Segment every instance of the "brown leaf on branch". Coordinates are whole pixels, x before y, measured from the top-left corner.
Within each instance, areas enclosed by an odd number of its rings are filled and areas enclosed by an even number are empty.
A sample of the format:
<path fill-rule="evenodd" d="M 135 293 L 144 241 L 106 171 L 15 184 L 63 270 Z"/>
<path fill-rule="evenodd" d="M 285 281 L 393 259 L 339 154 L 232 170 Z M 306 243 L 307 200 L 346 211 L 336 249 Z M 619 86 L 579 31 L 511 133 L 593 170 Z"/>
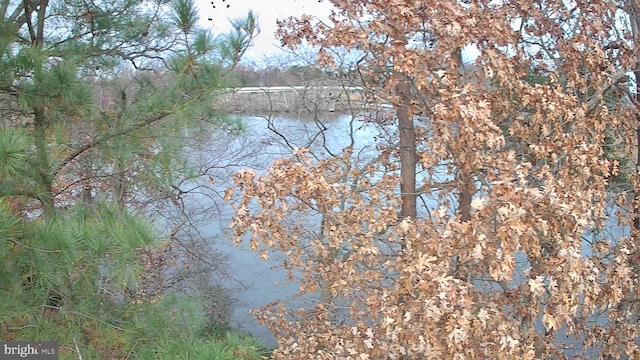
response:
<path fill-rule="evenodd" d="M 330 70 L 339 64 L 336 49 L 358 49 L 357 69 L 365 90 L 384 95 L 398 120 L 391 142 L 376 141 L 377 154 L 368 164 L 357 157 L 358 148 L 328 157 L 310 157 L 311 149 L 296 150 L 291 158 L 274 163 L 263 177 L 244 172 L 235 175 L 240 206 L 232 227 L 237 234 L 252 233 L 252 249 L 262 246 L 283 251 L 288 268 L 300 275 L 302 293 L 324 305 L 312 315 L 283 307 L 266 307 L 260 319 L 279 335 L 274 357 L 307 359 L 330 358 L 410 359 L 419 358 L 519 359 L 587 357 L 595 353 L 603 357 L 639 358 L 638 299 L 640 286 L 637 205 L 640 183 L 633 171 L 637 155 L 637 90 L 619 85 L 619 80 L 638 70 L 637 51 L 623 48 L 637 46 L 640 35 L 635 5 L 615 2 L 585 3 L 556 0 L 541 2 L 332 0 L 335 9 L 328 24 L 308 16 L 279 23 L 278 37 L 293 50 L 304 41 L 320 48 L 319 63 Z M 629 173 L 628 182 L 610 186 L 621 173 Z M 626 227 L 611 224 L 614 212 Z M 628 21 L 613 19 L 622 12 Z"/>

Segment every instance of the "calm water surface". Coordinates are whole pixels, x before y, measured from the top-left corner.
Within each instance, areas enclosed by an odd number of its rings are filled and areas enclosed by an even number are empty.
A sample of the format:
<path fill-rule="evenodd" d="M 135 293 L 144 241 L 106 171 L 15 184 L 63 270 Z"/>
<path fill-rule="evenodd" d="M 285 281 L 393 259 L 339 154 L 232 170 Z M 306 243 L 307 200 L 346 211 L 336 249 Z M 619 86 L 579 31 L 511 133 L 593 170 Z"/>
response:
<path fill-rule="evenodd" d="M 310 147 L 320 158 L 338 153 L 347 146 L 353 145 L 355 150 L 360 150 L 364 159 L 374 150 L 376 141 L 388 137 L 392 137 L 393 127 L 387 128 L 373 125 L 362 118 L 354 118 L 349 115 L 327 114 L 319 116 L 321 122 L 294 116 L 279 116 L 272 118 L 249 116 L 241 118 L 246 129 L 241 136 L 230 136 L 216 133 L 212 136 L 210 153 L 204 152 L 205 157 L 219 156 L 221 152 L 230 157 L 218 161 L 234 165 L 220 171 L 218 190 L 222 191 L 229 186 L 229 174 L 241 168 L 253 168 L 258 172 L 262 171 L 275 159 L 291 156 L 291 147 Z M 232 317 L 232 325 L 250 333 L 261 339 L 269 346 L 276 346 L 273 334 L 254 320 L 248 311 L 272 302 L 281 300 L 294 307 L 312 303 L 317 300 L 310 298 L 291 298 L 298 290 L 298 285 L 294 282 L 285 283 L 285 272 L 279 268 L 284 256 L 274 251 L 270 251 L 270 259 L 266 261 L 261 260 L 258 254 L 253 252 L 246 246 L 234 247 L 227 232 L 233 212 L 229 205 L 218 201 L 216 207 L 218 213 L 199 230 L 215 240 L 213 246 L 228 257 L 227 272 L 233 277 L 227 284 L 233 291 L 237 298 Z M 617 227 L 612 216 L 609 231 L 616 236 L 624 235 L 629 230 Z M 202 206 L 206 207 L 211 197 L 194 197 L 194 202 L 203 202 Z M 521 253 L 517 260 L 526 266 L 526 256 Z M 589 255 L 589 250 L 585 248 L 585 255 Z M 426 206 L 436 205 L 430 203 Z"/>
<path fill-rule="evenodd" d="M 276 159 L 291 156 L 291 147 L 309 147 L 320 157 L 326 157 L 339 152 L 347 146 L 353 145 L 355 149 L 362 150 L 362 156 L 373 150 L 376 138 L 380 136 L 380 128 L 360 118 L 354 118 L 350 115 L 330 114 L 319 115 L 320 121 L 289 116 L 279 116 L 271 118 L 252 116 L 242 117 L 242 123 L 247 127 L 241 136 L 232 136 L 216 133 L 212 137 L 210 146 L 211 152 L 203 151 L 201 155 L 208 157 L 218 156 L 222 150 L 227 158 L 218 160 L 221 165 L 225 162 L 234 165 L 219 171 L 217 190 L 221 192 L 230 185 L 229 174 L 241 168 L 252 168 L 257 172 L 261 172 Z M 275 346 L 273 335 L 266 327 L 262 326 L 250 315 L 248 311 L 278 300 L 286 301 L 287 305 L 302 307 L 317 300 L 310 298 L 291 298 L 298 290 L 298 285 L 294 282 L 285 282 L 285 272 L 279 268 L 284 256 L 275 251 L 270 251 L 270 260 L 262 261 L 258 255 L 245 246 L 235 248 L 228 233 L 228 226 L 234 210 L 219 200 L 216 205 L 216 213 L 213 219 L 200 228 L 203 233 L 214 240 L 213 247 L 227 257 L 226 272 L 233 278 L 226 284 L 232 289 L 237 299 L 232 316 L 232 325 L 250 333 L 261 339 L 269 346 Z M 207 208 L 212 199 L 206 196 L 194 196 L 195 207 Z"/>

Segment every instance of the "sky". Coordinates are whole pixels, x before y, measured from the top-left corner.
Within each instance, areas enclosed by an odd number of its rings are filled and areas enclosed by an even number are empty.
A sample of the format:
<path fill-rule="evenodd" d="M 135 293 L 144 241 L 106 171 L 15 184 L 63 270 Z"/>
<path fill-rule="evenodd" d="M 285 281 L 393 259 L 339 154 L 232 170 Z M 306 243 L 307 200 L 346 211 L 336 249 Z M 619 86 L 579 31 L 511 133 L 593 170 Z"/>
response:
<path fill-rule="evenodd" d="M 291 16 L 298 17 L 305 14 L 315 15 L 322 20 L 327 21 L 333 7 L 330 1 L 326 0 L 195 0 L 200 16 L 200 23 L 203 27 L 211 29 L 216 36 L 230 30 L 229 19 L 245 17 L 251 9 L 257 16 L 261 32 L 254 41 L 253 45 L 245 55 L 244 62 L 254 63 L 259 66 L 278 63 L 278 56 L 284 53 L 280 46 L 279 40 L 275 39 L 276 21 L 285 19 Z M 465 62 L 473 62 L 480 55 L 475 45 L 469 45 L 463 51 L 463 58 Z"/>
<path fill-rule="evenodd" d="M 246 55 L 249 61 L 258 62 L 264 61 L 264 57 L 273 57 L 281 53 L 279 42 L 275 37 L 277 27 L 275 21 L 285 19 L 291 16 L 300 16 L 304 14 L 311 14 L 325 20 L 329 16 L 332 6 L 328 0 L 207 0 L 196 0 L 200 15 L 200 22 L 202 26 L 210 28 L 216 35 L 230 30 L 229 19 L 245 17 L 250 9 L 257 15 L 261 32 L 254 42 L 253 46 Z"/>

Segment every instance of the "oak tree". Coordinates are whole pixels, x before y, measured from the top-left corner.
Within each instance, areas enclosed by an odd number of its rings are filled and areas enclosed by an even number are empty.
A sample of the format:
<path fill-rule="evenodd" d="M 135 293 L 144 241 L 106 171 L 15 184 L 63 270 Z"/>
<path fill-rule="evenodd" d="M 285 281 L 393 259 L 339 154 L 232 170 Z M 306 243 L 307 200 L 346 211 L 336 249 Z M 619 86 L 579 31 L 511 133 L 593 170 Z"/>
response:
<path fill-rule="evenodd" d="M 327 68 L 334 64 L 330 49 L 341 46 L 363 52 L 360 70 L 397 110 L 399 143 L 380 144 L 378 155 L 364 166 L 353 167 L 357 149 L 347 147 L 342 154 L 320 160 L 308 155 L 308 149 L 297 149 L 291 158 L 278 160 L 265 172 L 241 171 L 236 174 L 237 214 L 231 225 L 239 244 L 248 236 L 250 247 L 268 257 L 270 251 L 283 250 L 291 277 L 299 281 L 301 294 L 320 297 L 312 309 L 291 309 L 279 302 L 265 307 L 257 316 L 275 332 L 279 342 L 273 357 L 380 359 L 445 358 L 632 358 L 640 356 L 638 317 L 640 253 L 633 196 L 609 188 L 611 178 L 627 166 L 606 155 L 612 137 L 632 154 L 636 139 L 638 108 L 633 73 L 638 67 L 635 3 L 575 1 L 477 1 L 333 0 L 334 10 L 327 24 L 307 15 L 282 21 L 279 34 L 283 43 L 293 48 L 305 41 L 320 48 L 319 59 Z M 407 172 L 411 172 L 410 153 L 416 150 L 415 195 L 422 200 L 414 215 L 408 212 Z M 465 64 L 463 57 L 471 46 L 478 56 Z M 629 178 L 636 198 L 640 182 L 633 173 Z M 320 231 L 309 230 L 314 218 Z"/>

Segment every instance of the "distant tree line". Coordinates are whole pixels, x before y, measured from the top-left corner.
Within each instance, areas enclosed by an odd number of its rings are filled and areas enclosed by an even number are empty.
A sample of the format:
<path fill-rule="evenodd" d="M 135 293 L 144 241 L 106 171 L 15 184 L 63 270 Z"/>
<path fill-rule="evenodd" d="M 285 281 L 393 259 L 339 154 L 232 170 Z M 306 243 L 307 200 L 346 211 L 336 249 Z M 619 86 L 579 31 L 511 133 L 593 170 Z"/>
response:
<path fill-rule="evenodd" d="M 348 82 L 356 84 L 360 83 L 359 77 L 354 70 L 341 70 L 343 69 L 330 70 L 322 69 L 318 66 L 314 64 L 304 65 L 272 65 L 261 67 L 254 64 L 240 64 L 231 71 L 231 85 L 239 87 L 262 87 L 285 86 L 302 86 L 320 82 L 324 84 L 330 83 L 337 84 Z"/>

